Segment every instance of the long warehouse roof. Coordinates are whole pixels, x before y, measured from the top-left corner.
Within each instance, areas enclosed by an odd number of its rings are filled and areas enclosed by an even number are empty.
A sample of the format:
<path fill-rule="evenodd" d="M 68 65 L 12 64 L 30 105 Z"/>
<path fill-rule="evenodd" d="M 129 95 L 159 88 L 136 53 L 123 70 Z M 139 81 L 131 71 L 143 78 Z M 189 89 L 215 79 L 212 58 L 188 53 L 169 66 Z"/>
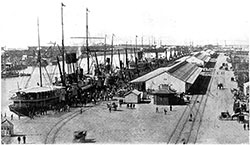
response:
<path fill-rule="evenodd" d="M 181 62 L 180 62 L 170 67 L 165 67 L 159 68 L 151 72 L 136 79 L 131 81 L 131 83 L 136 83 L 145 82 L 161 74 L 166 72 L 167 73 L 185 82 L 193 84 L 196 79 L 202 70 L 202 69 L 197 66 L 197 65 L 189 63 L 185 61 Z"/>

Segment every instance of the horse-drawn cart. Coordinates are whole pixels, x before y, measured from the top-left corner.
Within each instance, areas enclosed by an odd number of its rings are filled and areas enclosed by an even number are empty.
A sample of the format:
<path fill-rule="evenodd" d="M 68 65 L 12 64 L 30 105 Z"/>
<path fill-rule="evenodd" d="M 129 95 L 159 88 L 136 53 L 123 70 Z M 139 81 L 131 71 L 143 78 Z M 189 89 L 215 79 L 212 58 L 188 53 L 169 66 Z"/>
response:
<path fill-rule="evenodd" d="M 74 140 L 86 141 L 85 140 L 87 134 L 87 131 L 83 130 L 84 131 L 75 131 L 74 134 Z"/>
<path fill-rule="evenodd" d="M 221 115 L 219 116 L 219 120 L 224 121 L 229 121 L 238 120 L 236 121 L 240 122 L 244 121 L 244 114 L 240 112 L 232 114 L 231 116 L 229 113 L 230 112 L 221 112 Z"/>

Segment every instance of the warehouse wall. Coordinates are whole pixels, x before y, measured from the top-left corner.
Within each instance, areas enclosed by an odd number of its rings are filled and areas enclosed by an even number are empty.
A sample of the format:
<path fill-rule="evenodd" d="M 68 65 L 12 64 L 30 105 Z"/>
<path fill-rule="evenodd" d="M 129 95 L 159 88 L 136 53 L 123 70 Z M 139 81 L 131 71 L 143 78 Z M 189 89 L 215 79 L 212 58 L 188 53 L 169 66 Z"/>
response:
<path fill-rule="evenodd" d="M 162 84 L 172 84 L 171 88 L 175 89 L 176 91 L 182 93 L 180 92 L 185 92 L 186 88 L 185 89 L 186 85 L 186 83 L 172 76 L 166 72 L 162 74 L 151 79 L 147 81 L 146 82 L 146 90 L 151 89 L 157 90 L 159 89 L 159 85 Z"/>

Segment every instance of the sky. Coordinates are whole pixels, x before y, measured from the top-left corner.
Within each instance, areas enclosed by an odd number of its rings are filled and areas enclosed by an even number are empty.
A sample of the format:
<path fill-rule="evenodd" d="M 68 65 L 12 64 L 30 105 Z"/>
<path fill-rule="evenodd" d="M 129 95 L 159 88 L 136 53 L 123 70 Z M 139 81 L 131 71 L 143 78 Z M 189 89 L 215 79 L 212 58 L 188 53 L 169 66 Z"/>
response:
<path fill-rule="evenodd" d="M 39 16 L 40 41 L 41 45 L 50 45 L 49 42 L 55 42 L 60 45 L 62 37 L 61 26 L 61 1 L 67 6 L 63 8 L 64 24 L 65 45 L 75 45 L 80 46 L 85 45 L 85 40 L 81 39 L 73 39 L 70 37 L 77 37 L 86 36 L 86 7 L 90 12 L 88 13 L 89 37 L 103 37 L 107 34 L 107 43 L 110 44 L 112 35 L 114 33 L 114 44 L 126 43 L 131 44 L 135 44 L 137 34 L 137 44 L 152 44 L 153 40 L 158 44 L 172 44 L 189 45 L 191 41 L 195 45 L 214 44 L 218 43 L 222 45 L 226 44 L 228 45 L 233 44 L 244 45 L 249 43 L 249 34 L 250 30 L 249 23 L 249 4 L 248 0 L 0 0 L 0 46 L 10 48 L 27 48 L 27 46 L 38 46 L 37 20 Z M 103 43 L 105 40 L 95 40 L 91 39 L 89 43 Z"/>

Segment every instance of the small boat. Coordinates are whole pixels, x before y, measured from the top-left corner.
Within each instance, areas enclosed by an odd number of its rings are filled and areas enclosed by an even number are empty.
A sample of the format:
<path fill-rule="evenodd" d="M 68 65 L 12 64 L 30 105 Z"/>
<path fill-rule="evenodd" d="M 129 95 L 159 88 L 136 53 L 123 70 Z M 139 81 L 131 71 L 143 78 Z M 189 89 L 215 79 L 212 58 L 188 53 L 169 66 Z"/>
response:
<path fill-rule="evenodd" d="M 44 111 L 52 109 L 51 107 L 56 105 L 57 104 L 61 101 L 65 99 L 65 88 L 61 86 L 46 86 L 42 87 L 39 86 L 35 87 L 22 90 L 19 90 L 9 99 L 13 101 L 13 105 L 9 105 L 10 112 L 11 111 L 15 113 L 20 116 L 30 116 L 30 115 L 35 113 L 35 112 L 43 110 Z"/>

